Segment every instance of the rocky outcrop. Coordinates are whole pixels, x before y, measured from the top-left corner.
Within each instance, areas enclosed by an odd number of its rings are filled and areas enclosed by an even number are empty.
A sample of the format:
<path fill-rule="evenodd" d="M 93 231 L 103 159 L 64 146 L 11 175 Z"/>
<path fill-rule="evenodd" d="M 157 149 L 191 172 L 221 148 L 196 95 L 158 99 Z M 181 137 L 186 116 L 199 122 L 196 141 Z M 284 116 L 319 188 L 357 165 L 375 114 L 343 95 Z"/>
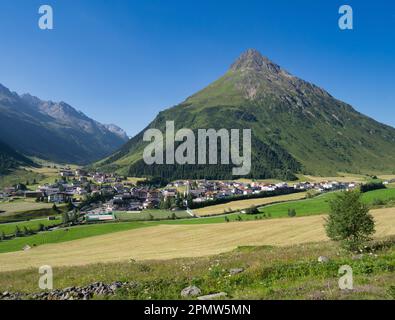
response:
<path fill-rule="evenodd" d="M 117 290 L 124 288 L 134 288 L 139 284 L 136 282 L 114 282 L 110 284 L 106 284 L 101 282 L 97 282 L 84 287 L 71 287 L 60 290 L 45 291 L 38 293 L 30 294 L 16 293 L 12 293 L 7 291 L 0 294 L 0 300 L 89 300 L 96 296 L 110 296 L 115 294 Z"/>

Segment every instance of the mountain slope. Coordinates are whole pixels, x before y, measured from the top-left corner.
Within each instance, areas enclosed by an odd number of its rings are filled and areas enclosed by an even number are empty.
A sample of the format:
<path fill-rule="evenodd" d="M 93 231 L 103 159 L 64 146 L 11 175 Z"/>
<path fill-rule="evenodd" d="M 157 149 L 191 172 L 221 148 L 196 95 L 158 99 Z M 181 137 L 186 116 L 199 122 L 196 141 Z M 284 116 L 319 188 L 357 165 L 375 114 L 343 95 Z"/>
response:
<path fill-rule="evenodd" d="M 20 166 L 37 166 L 34 162 L 12 149 L 11 147 L 0 141 L 0 176 L 9 173 L 11 170 L 16 169 Z"/>
<path fill-rule="evenodd" d="M 24 154 L 63 163 L 66 162 L 70 163 L 85 164 L 109 155 L 128 140 L 126 134 L 122 135 L 119 127 L 117 132 L 91 119 L 64 102 L 56 103 L 49 101 L 43 101 L 38 98 L 27 94 L 21 96 L 0 85 L 0 137 L 10 145 Z"/>
<path fill-rule="evenodd" d="M 260 178 L 290 178 L 295 173 L 300 172 L 318 175 L 334 174 L 338 172 L 390 172 L 394 171 L 395 153 L 395 129 L 380 123 L 356 111 L 349 105 L 334 98 L 324 90 L 290 74 L 255 50 L 248 50 L 235 62 L 224 76 L 179 105 L 160 113 L 147 128 L 157 128 L 165 132 L 165 120 L 175 121 L 176 129 L 185 128 L 197 129 L 220 128 L 251 129 L 253 138 L 252 145 L 253 156 L 251 177 Z M 119 152 L 97 164 L 104 170 L 113 170 L 132 175 L 150 174 L 174 178 L 192 178 L 196 177 L 217 178 L 230 178 L 231 174 L 230 168 L 222 166 L 146 166 L 142 160 L 143 149 L 146 144 L 142 140 L 143 132 L 130 140 Z"/>

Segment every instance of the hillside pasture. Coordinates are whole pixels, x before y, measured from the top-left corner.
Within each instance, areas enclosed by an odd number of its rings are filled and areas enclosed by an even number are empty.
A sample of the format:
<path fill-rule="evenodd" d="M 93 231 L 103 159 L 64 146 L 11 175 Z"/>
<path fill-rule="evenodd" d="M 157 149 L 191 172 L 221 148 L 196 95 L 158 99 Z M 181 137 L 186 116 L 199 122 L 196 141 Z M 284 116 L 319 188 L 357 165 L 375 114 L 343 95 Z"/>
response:
<path fill-rule="evenodd" d="M 45 218 L 51 216 L 57 215 L 59 213 L 53 209 L 53 204 L 41 202 L 37 202 L 33 199 L 26 199 L 23 198 L 12 201 L 6 201 L 0 202 L 0 223 L 16 222 L 32 220 Z M 63 211 L 67 207 L 63 204 L 57 206 L 59 210 Z"/>
<path fill-rule="evenodd" d="M 184 210 L 178 211 L 163 210 L 155 209 L 151 210 L 144 210 L 140 212 L 127 212 L 115 211 L 114 214 L 116 219 L 120 221 L 142 221 L 165 220 L 169 220 L 173 218 L 173 214 L 176 219 L 183 219 L 192 217 Z"/>
<path fill-rule="evenodd" d="M 242 210 L 248 208 L 252 206 L 261 206 L 279 202 L 290 201 L 298 200 L 306 198 L 306 193 L 302 192 L 303 193 L 297 193 L 285 195 L 263 198 L 250 199 L 246 200 L 233 201 L 228 203 L 210 206 L 194 210 L 192 211 L 196 214 L 202 217 L 223 214 L 227 212 L 232 212 Z"/>
<path fill-rule="evenodd" d="M 3 211 L 2 215 L 7 216 L 11 215 L 15 213 L 18 213 L 26 211 L 38 210 L 43 209 L 52 208 L 53 204 L 49 203 L 39 202 L 35 202 L 35 199 L 29 199 L 31 198 L 23 199 L 25 198 L 21 198 L 19 199 L 13 200 L 0 202 L 0 211 Z"/>
<path fill-rule="evenodd" d="M 14 223 L 6 223 L 0 224 L 0 235 L 3 231 L 6 236 L 11 235 L 15 233 L 16 227 L 18 227 L 22 232 L 25 227 L 30 230 L 34 231 L 38 231 L 39 226 L 42 225 L 46 227 L 50 227 L 55 226 L 60 224 L 62 220 L 60 216 L 59 216 L 55 218 L 57 219 L 55 220 L 41 219 L 31 221 L 27 221 Z"/>
<path fill-rule="evenodd" d="M 230 251 L 242 246 L 286 246 L 306 243 L 327 241 L 324 228 L 324 215 L 295 218 L 275 219 L 271 220 L 197 225 L 162 225 L 114 233 L 63 243 L 38 246 L 26 252 L 13 252 L 0 254 L 0 272 L 33 268 L 46 264 L 56 267 L 63 266 L 79 266 L 96 263 L 117 262 L 127 261 L 131 259 L 137 260 L 166 259 L 189 257 L 200 257 L 218 254 Z M 376 222 L 376 237 L 383 237 L 395 234 L 395 208 L 374 210 L 372 212 Z"/>

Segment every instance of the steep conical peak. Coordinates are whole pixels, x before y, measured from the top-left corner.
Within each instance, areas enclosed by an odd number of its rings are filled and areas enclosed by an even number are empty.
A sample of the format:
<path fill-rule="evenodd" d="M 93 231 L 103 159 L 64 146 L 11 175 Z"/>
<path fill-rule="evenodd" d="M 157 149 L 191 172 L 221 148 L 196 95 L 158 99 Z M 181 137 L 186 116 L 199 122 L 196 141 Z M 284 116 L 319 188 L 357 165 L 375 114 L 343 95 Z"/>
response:
<path fill-rule="evenodd" d="M 231 67 L 231 71 L 248 71 L 265 72 L 270 71 L 268 72 L 278 73 L 281 71 L 281 67 L 271 61 L 267 58 L 263 56 L 260 52 L 254 49 L 249 49 L 241 55 Z"/>

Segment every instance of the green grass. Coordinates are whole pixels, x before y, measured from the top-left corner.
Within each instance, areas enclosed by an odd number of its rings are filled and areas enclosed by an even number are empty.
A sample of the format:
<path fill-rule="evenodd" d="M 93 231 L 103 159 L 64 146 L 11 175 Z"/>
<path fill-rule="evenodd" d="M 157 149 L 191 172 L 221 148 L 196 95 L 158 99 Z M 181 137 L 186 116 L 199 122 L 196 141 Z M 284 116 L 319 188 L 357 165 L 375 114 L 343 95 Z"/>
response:
<path fill-rule="evenodd" d="M 379 200 L 385 202 L 395 201 L 395 188 L 386 188 L 388 189 L 383 189 L 371 191 L 363 194 L 362 199 L 364 202 L 370 205 L 374 205 L 374 201 Z"/>
<path fill-rule="evenodd" d="M 44 218 L 56 215 L 60 213 L 56 211 L 51 208 L 45 208 L 47 209 L 32 210 L 16 213 L 14 213 L 10 215 L 6 215 L 4 216 L 0 215 L 0 223 L 21 222 L 29 220 L 32 220 Z M 61 212 L 67 209 L 64 206 L 62 207 L 58 207 L 58 208 Z"/>
<path fill-rule="evenodd" d="M 30 230 L 35 231 L 39 230 L 38 229 L 40 224 L 44 225 L 46 227 L 50 227 L 55 226 L 61 223 L 61 218 L 59 215 L 56 220 L 40 219 L 32 221 L 27 221 L 15 223 L 10 223 L 0 224 L 0 235 L 3 231 L 6 235 L 13 235 L 15 231 L 17 226 L 19 227 L 22 232 L 25 226 L 27 228 Z"/>
<path fill-rule="evenodd" d="M 3 211 L 5 215 L 15 213 L 20 213 L 25 211 L 29 211 L 50 208 L 52 208 L 53 204 L 49 203 L 39 202 L 35 202 L 35 199 L 30 198 L 24 199 L 26 198 L 14 198 L 14 199 L 3 201 L 0 202 L 0 211 Z"/>
<path fill-rule="evenodd" d="M 54 283 L 55 289 L 77 286 L 84 286 L 96 282 L 111 283 L 115 281 L 130 282 L 135 285 L 127 289 L 122 289 L 108 299 L 150 299 L 154 300 L 181 299 L 180 291 L 191 284 L 200 288 L 203 295 L 220 292 L 227 292 L 227 299 L 390 299 L 394 299 L 395 263 L 395 239 L 390 238 L 372 244 L 371 249 L 375 248 L 374 255 L 364 254 L 361 260 L 352 259 L 352 255 L 339 250 L 336 244 L 329 242 L 308 244 L 281 248 L 273 247 L 243 247 L 231 252 L 209 257 L 175 259 L 167 261 L 123 262 L 119 263 L 99 264 L 75 267 L 54 268 Z M 5 291 L 31 293 L 38 293 L 36 269 L 0 273 L 0 288 Z M 349 265 L 353 268 L 354 291 L 341 291 L 338 286 L 338 270 L 341 265 Z M 233 268 L 244 268 L 244 272 L 231 276 L 228 271 Z M 318 263 L 317 258 L 322 255 L 329 257 L 329 263 Z"/>
<path fill-rule="evenodd" d="M 121 231 L 131 230 L 136 228 L 154 226 L 160 224 L 200 224 L 225 223 L 225 216 L 218 216 L 216 217 L 211 217 L 195 219 L 187 219 L 143 222 L 123 222 L 81 226 L 67 229 L 70 231 L 59 230 L 37 234 L 33 236 L 0 242 L 0 253 L 16 251 L 21 250 L 25 244 L 34 245 L 39 245 L 51 243 L 57 243 Z M 336 195 L 333 193 L 329 193 L 310 199 L 302 200 L 271 205 L 264 207 L 260 209 L 262 213 L 257 215 L 235 214 L 231 214 L 227 215 L 229 221 L 236 221 L 240 215 L 243 221 L 259 219 L 266 217 L 270 214 L 272 218 L 277 218 L 288 217 L 288 209 L 295 209 L 298 216 L 312 215 L 317 214 L 325 214 L 329 212 L 329 200 Z M 374 199 L 391 199 L 395 194 L 395 189 L 383 189 L 373 191 L 363 194 L 362 200 L 371 205 Z"/>
<path fill-rule="evenodd" d="M 45 178 L 45 175 L 33 171 L 31 170 L 20 169 L 12 171 L 10 174 L 4 176 L 0 176 L 0 189 L 4 189 L 3 188 L 12 186 L 19 183 L 25 184 L 28 180 L 31 184 L 34 180 L 39 181 Z"/>
<path fill-rule="evenodd" d="M 90 237 L 111 233 L 139 228 L 149 226 L 142 222 L 128 222 L 126 223 L 114 223 L 100 224 L 80 226 L 57 230 L 48 232 L 44 232 L 31 236 L 0 242 L 0 253 L 19 251 L 26 245 L 28 245 L 32 247 L 42 245 L 54 243 L 65 242 Z"/>

